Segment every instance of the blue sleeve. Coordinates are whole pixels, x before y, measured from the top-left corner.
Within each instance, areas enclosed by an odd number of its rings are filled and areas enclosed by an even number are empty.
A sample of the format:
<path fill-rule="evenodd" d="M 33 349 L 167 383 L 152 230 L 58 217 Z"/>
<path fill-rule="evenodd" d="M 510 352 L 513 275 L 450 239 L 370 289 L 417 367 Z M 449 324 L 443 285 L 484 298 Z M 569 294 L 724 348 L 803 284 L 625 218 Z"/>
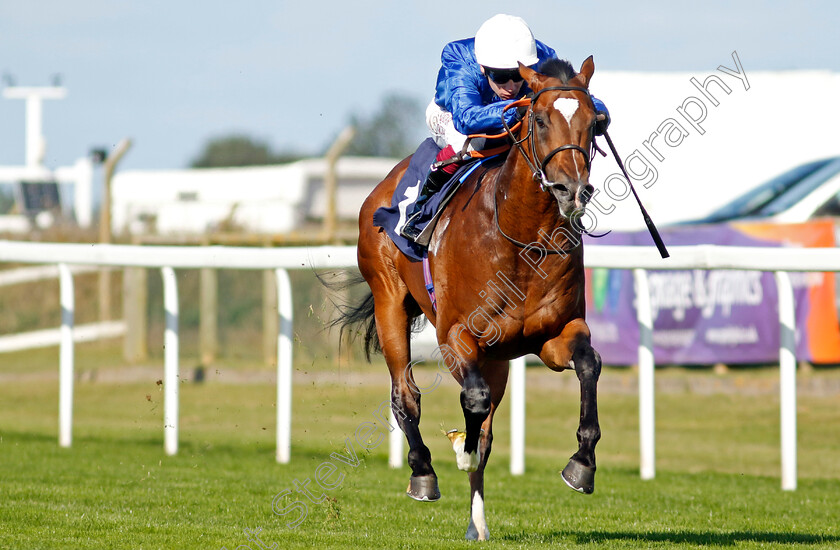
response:
<path fill-rule="evenodd" d="M 455 105 L 453 112 L 453 124 L 459 132 L 466 135 L 483 133 L 496 134 L 503 132 L 504 128 L 501 119 L 504 108 L 513 100 L 496 102 L 488 105 L 480 105 L 471 104 L 468 94 L 453 95 L 453 101 Z M 512 125 L 516 110 L 512 109 L 505 114 L 506 122 Z"/>
<path fill-rule="evenodd" d="M 486 78 L 481 72 L 474 55 L 474 38 L 451 42 L 444 47 L 441 57 L 441 66 L 437 80 L 435 100 L 443 109 L 451 113 L 456 130 L 465 135 L 483 133 L 502 133 L 504 129 L 501 119 L 505 107 L 514 100 L 492 101 L 495 95 Z M 540 62 L 557 57 L 553 49 L 537 40 L 537 51 Z M 513 124 L 516 115 L 516 111 L 512 109 L 504 114 L 507 124 Z M 593 97 L 596 111 L 608 112 L 603 102 Z"/>
<path fill-rule="evenodd" d="M 537 66 L 543 62 L 549 59 L 557 58 L 555 50 L 542 42 L 538 40 L 535 40 L 536 43 L 537 53 L 539 61 Z"/>
<path fill-rule="evenodd" d="M 480 133 L 499 133 L 505 130 L 501 122 L 502 111 L 511 101 L 503 101 L 489 102 L 494 95 L 475 60 L 470 40 L 452 42 L 444 48 L 441 58 L 442 64 L 438 77 L 436 93 L 436 102 L 453 116 L 453 124 L 458 131 L 466 135 Z M 513 121 L 515 114 L 513 110 L 505 115 L 509 124 Z"/>
<path fill-rule="evenodd" d="M 599 99 L 593 96 L 592 95 L 592 100 L 595 108 L 596 114 L 601 112 L 606 113 L 609 117 L 609 112 L 605 104 Z"/>

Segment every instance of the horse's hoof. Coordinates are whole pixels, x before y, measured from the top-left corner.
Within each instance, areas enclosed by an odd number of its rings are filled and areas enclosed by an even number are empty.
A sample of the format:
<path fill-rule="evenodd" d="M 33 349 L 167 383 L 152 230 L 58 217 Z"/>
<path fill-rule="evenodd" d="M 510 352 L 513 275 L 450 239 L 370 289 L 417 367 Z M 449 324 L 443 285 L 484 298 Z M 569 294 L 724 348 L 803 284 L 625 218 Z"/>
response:
<path fill-rule="evenodd" d="M 478 470 L 480 459 L 480 454 L 478 449 L 470 453 L 466 453 L 464 450 L 466 433 L 455 430 L 450 430 L 446 434 L 452 443 L 453 449 L 456 454 L 456 463 L 459 469 L 466 472 L 474 472 Z"/>
<path fill-rule="evenodd" d="M 594 484 L 595 468 L 586 466 L 573 458 L 561 472 L 561 476 L 566 484 L 571 488 L 578 492 L 585 494 L 592 494 L 594 490 Z"/>
<path fill-rule="evenodd" d="M 433 502 L 441 499 L 441 494 L 439 490 L 437 477 L 433 474 L 422 476 L 412 476 L 409 483 L 406 494 L 413 499 L 422 502 Z"/>
<path fill-rule="evenodd" d="M 490 538 L 488 531 L 485 526 L 481 534 L 476 527 L 472 519 L 471 520 L 468 529 L 465 535 L 465 540 L 489 540 Z"/>

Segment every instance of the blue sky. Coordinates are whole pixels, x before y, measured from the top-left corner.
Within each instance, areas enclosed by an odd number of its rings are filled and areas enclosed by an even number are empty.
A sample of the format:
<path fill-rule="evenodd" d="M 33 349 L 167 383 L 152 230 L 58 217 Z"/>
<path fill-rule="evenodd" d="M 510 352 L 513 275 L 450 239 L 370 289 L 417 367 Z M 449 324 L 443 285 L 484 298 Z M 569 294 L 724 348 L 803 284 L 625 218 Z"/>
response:
<path fill-rule="evenodd" d="M 0 0 L 0 72 L 12 74 L 18 85 L 46 85 L 53 73 L 61 73 L 69 94 L 65 100 L 46 102 L 44 131 L 48 142 L 46 164 L 52 167 L 68 165 L 97 145 L 110 148 L 126 136 L 135 142 L 122 164 L 122 168 L 159 169 L 186 167 L 208 138 L 239 132 L 267 141 L 275 150 L 291 149 L 306 153 L 318 152 L 340 131 L 352 113 L 373 113 L 384 94 L 396 91 L 416 97 L 424 103 L 431 99 L 441 48 L 447 41 L 472 36 L 483 20 L 498 12 L 512 13 L 526 18 L 536 35 L 576 65 L 593 53 L 597 67 L 593 87 L 597 94 L 597 70 L 670 71 L 712 71 L 736 49 L 747 71 L 786 69 L 828 69 L 840 72 L 840 4 L 833 2 L 646 2 L 537 0 L 523 3 L 493 1 L 445 3 L 380 0 L 287 2 L 259 0 L 241 2 L 133 0 Z M 24 108 L 21 100 L 0 99 L 0 166 L 24 163 Z M 807 97 L 807 91 L 791 88 L 791 94 Z"/>

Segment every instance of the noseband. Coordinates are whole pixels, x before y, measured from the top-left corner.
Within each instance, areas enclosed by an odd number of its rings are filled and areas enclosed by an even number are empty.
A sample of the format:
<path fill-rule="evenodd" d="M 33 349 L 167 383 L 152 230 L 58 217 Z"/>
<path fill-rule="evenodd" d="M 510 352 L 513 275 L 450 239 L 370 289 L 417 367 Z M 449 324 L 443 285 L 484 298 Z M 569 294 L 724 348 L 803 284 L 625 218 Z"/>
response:
<path fill-rule="evenodd" d="M 545 169 L 554 156 L 562 151 L 571 150 L 580 152 L 584 156 L 587 172 L 590 168 L 590 152 L 575 144 L 568 144 L 555 148 L 542 159 L 539 167 L 536 166 L 537 159 L 536 142 L 534 129 L 535 119 L 533 107 L 541 94 L 550 91 L 577 91 L 585 93 L 587 97 L 592 102 L 591 96 L 587 88 L 576 86 L 555 86 L 543 88 L 529 99 L 524 99 L 511 103 L 503 109 L 503 113 L 513 107 L 518 107 L 529 103 L 528 114 L 528 132 L 522 139 L 517 140 L 512 128 L 508 126 L 503 114 L 502 122 L 508 135 L 517 147 L 531 170 L 534 181 L 539 182 L 542 189 L 551 186 L 552 182 L 549 181 L 545 173 Z M 523 148 L 522 143 L 530 138 L 530 157 Z M 594 121 L 590 129 L 590 140 L 594 133 Z"/>

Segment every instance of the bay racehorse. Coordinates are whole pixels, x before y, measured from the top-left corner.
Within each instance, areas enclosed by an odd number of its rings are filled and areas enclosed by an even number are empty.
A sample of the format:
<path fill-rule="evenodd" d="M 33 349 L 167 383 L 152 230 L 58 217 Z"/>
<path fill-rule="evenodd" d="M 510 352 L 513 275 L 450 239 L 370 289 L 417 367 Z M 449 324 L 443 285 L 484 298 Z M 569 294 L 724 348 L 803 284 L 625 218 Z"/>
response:
<path fill-rule="evenodd" d="M 590 344 L 590 331 L 585 321 L 583 248 L 580 237 L 585 206 L 594 191 L 588 181 L 596 115 L 588 88 L 595 66 L 590 56 L 577 73 L 566 63 L 550 77 L 523 66 L 519 68 L 533 94 L 518 130 L 510 132 L 515 145 L 503 162 L 486 162 L 465 180 L 442 214 L 429 242 L 428 259 L 436 296 L 436 310 L 424 283 L 423 266 L 402 254 L 383 230 L 372 225 L 375 210 L 390 205 L 396 184 L 406 170 L 410 157 L 395 167 L 362 204 L 359 221 L 358 266 L 371 291 L 364 302 L 338 319 L 343 328 L 360 321 L 366 328 L 366 348 L 382 351 L 392 377 L 391 406 L 410 446 L 407 459 L 412 471 L 407 494 L 418 500 L 434 501 L 440 498 L 437 477 L 419 428 L 421 390 L 413 379 L 410 361 L 410 337 L 413 321 L 424 314 L 436 328 L 438 367 L 450 372 L 462 387 L 460 399 L 465 421 L 465 433 L 450 433 L 458 467 L 470 473 L 471 515 L 466 538 L 483 540 L 489 536 L 485 520 L 483 478 L 493 439 L 492 420 L 506 389 L 509 359 L 534 353 L 553 371 L 574 370 L 580 382 L 580 420 L 577 435 L 579 446 L 561 475 L 566 484 L 583 494 L 594 491 L 595 447 L 600 437 L 596 391 L 601 365 L 600 357 Z"/>

